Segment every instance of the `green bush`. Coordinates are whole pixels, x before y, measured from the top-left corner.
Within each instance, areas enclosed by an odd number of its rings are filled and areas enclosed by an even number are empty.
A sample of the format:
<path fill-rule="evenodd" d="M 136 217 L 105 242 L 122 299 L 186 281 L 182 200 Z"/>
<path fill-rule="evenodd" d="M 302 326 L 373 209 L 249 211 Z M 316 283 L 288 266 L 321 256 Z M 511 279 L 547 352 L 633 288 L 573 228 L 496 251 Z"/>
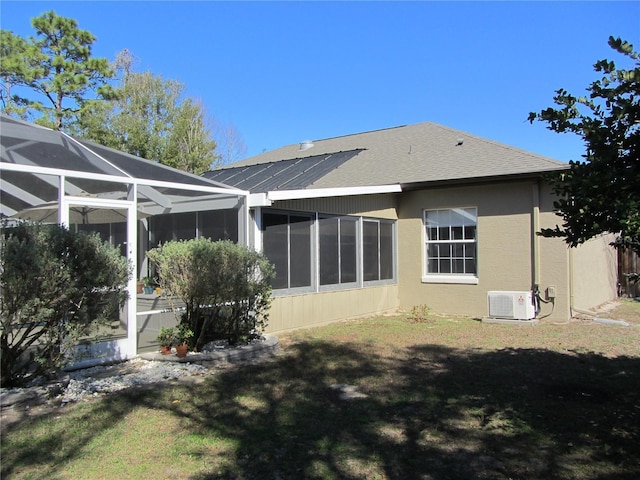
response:
<path fill-rule="evenodd" d="M 0 342 L 1 386 L 24 384 L 34 376 L 51 373 L 68 362 L 70 352 L 81 337 L 94 333 L 97 328 L 118 317 L 119 311 L 127 297 L 126 284 L 131 272 L 127 260 L 120 255 L 119 249 L 101 241 L 97 234 L 73 233 L 61 226 L 21 223 L 13 227 L 4 225 L 0 237 Z"/>
<path fill-rule="evenodd" d="M 186 323 L 194 333 L 190 347 L 198 352 L 208 341 L 218 338 L 223 338 L 234 344 L 246 342 L 254 336 L 259 336 L 266 329 L 271 298 L 271 281 L 274 270 L 270 263 L 262 254 L 228 241 L 213 241 L 202 238 L 185 241 L 170 241 L 146 253 L 153 263 L 161 287 L 176 308 L 175 300 L 180 299 L 186 307 L 179 319 L 180 323 Z"/>

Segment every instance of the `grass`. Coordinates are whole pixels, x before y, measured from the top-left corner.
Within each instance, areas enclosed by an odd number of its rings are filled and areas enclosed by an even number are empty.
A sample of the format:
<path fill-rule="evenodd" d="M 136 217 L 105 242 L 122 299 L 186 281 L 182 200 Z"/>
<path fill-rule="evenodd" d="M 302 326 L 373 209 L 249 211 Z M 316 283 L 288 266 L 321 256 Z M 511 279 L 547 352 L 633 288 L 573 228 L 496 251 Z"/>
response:
<path fill-rule="evenodd" d="M 592 479 L 634 479 L 640 477 L 640 302 L 626 301 L 605 317 L 628 320 L 630 327 L 597 324 L 589 320 L 524 327 L 483 324 L 471 319 L 411 315 L 363 319 L 293 333 L 281 337 L 281 352 L 270 361 L 222 369 L 201 382 L 134 389 L 32 417 L 2 429 L 2 478 L 96 479 L 100 478 L 265 479 L 457 479 L 461 478 Z M 350 400 L 340 397 L 345 390 L 336 385 L 351 385 L 360 396 Z"/>

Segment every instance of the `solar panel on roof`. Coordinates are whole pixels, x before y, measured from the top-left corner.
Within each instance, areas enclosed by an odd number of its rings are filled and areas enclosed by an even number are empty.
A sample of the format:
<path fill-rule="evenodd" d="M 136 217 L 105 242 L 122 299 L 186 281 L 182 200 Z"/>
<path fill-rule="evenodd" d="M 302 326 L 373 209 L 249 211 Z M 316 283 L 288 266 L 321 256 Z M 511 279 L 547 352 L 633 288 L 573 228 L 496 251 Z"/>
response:
<path fill-rule="evenodd" d="M 360 153 L 362 149 L 326 154 L 246 166 L 222 168 L 204 173 L 203 176 L 211 180 L 219 181 L 231 186 L 256 193 L 279 190 L 297 190 L 306 188 Z"/>

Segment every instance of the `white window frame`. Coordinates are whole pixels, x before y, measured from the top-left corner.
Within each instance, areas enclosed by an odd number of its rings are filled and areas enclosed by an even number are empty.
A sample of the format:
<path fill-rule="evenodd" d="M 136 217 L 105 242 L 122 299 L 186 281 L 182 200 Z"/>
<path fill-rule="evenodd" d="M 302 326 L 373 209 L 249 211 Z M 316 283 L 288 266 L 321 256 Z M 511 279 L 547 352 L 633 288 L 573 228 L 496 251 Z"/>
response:
<path fill-rule="evenodd" d="M 422 283 L 428 283 L 467 284 L 478 284 L 479 280 L 478 271 L 479 271 L 478 258 L 478 212 L 477 207 L 464 207 L 429 209 L 423 209 L 423 216 L 422 234 L 423 240 L 423 262 Z M 471 244 L 475 244 L 475 252 L 476 272 L 472 274 L 468 273 L 432 273 L 428 271 L 429 253 L 428 255 L 429 245 L 440 243 L 450 243 Z M 465 239 L 459 240 L 459 239 L 431 240 L 428 237 L 427 230 L 428 226 L 427 221 L 427 216 L 429 212 L 447 211 L 454 211 L 461 212 L 466 216 L 469 210 L 475 210 L 475 236 L 473 240 Z M 449 227 L 460 225 L 453 225 L 449 224 Z"/>

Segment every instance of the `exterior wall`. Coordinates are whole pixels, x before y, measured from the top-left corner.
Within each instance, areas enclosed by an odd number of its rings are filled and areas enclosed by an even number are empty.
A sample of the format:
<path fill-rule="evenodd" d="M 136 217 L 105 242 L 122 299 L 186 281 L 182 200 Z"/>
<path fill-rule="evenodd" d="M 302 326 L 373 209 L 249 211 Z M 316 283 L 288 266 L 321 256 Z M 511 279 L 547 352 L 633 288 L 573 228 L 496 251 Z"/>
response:
<path fill-rule="evenodd" d="M 398 285 L 385 285 L 373 287 L 296 295 L 275 297 L 270 310 L 267 333 L 275 333 L 322 325 L 343 320 L 396 311 L 398 307 Z"/>
<path fill-rule="evenodd" d="M 551 303 L 542 304 L 539 318 L 557 321 L 566 321 L 571 317 L 570 250 L 562 238 L 547 238 L 536 236 L 535 240 L 539 244 L 540 255 L 539 264 L 540 290 L 542 298 Z M 540 218 L 538 230 L 542 228 L 553 228 L 561 222 L 561 218 L 556 215 L 553 211 L 554 196 L 548 186 L 542 186 L 540 193 Z M 552 300 L 545 297 L 549 287 L 555 287 L 556 293 L 556 298 Z"/>
<path fill-rule="evenodd" d="M 615 239 L 615 235 L 603 235 L 587 242 L 571 251 L 573 268 L 572 283 L 573 305 L 575 310 L 587 310 L 602 304 L 617 297 L 617 253 L 610 243 Z"/>
<path fill-rule="evenodd" d="M 405 192 L 398 195 L 377 195 L 275 202 L 274 208 L 312 212 L 359 215 L 383 218 L 397 218 L 397 264 L 398 284 L 275 297 L 272 305 L 268 331 L 274 333 L 402 309 L 409 310 L 416 305 L 426 304 L 436 312 L 465 315 L 480 319 L 488 315 L 487 292 L 495 290 L 516 290 L 531 291 L 537 284 L 542 300 L 538 318 L 544 321 L 567 321 L 572 315 L 572 306 L 584 310 L 616 298 L 616 256 L 605 237 L 593 240 L 575 249 L 569 249 L 561 238 L 545 238 L 534 234 L 542 228 L 552 228 L 561 221 L 553 211 L 553 195 L 547 185 L 540 185 L 535 179 L 468 186 L 450 186 Z M 476 207 L 478 215 L 478 280 L 477 284 L 427 283 L 422 280 L 425 259 L 423 213 L 424 209 L 445 209 L 457 207 Z M 549 291 L 555 291 L 555 298 L 548 297 Z"/>
<path fill-rule="evenodd" d="M 404 193 L 399 203 L 399 281 L 400 307 L 407 310 L 416 305 L 425 304 L 437 312 L 466 315 L 481 318 L 487 315 L 487 292 L 494 290 L 517 290 L 530 291 L 538 281 L 542 292 L 551 284 L 564 296 L 558 299 L 549 318 L 569 318 L 569 268 L 567 250 L 561 240 L 540 238 L 534 235 L 538 223 L 546 225 L 558 218 L 551 212 L 552 204 L 549 192 L 541 192 L 535 181 L 523 181 L 485 185 L 435 188 Z M 443 283 L 423 283 L 422 277 L 425 260 L 423 218 L 423 210 L 455 207 L 476 207 L 478 215 L 478 283 L 474 285 Z M 551 305 L 545 304 L 540 315 L 551 313 Z"/>

